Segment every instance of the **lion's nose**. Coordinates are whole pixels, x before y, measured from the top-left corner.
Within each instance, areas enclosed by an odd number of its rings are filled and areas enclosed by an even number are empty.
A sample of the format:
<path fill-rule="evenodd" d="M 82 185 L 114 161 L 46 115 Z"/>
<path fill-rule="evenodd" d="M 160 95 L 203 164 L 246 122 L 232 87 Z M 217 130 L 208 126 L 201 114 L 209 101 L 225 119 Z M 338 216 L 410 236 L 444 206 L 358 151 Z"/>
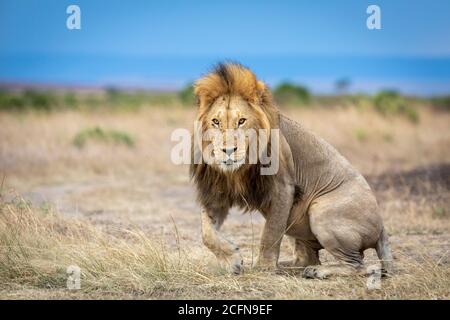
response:
<path fill-rule="evenodd" d="M 232 147 L 228 148 L 224 148 L 221 150 L 229 156 L 234 153 L 237 149 L 237 147 Z"/>

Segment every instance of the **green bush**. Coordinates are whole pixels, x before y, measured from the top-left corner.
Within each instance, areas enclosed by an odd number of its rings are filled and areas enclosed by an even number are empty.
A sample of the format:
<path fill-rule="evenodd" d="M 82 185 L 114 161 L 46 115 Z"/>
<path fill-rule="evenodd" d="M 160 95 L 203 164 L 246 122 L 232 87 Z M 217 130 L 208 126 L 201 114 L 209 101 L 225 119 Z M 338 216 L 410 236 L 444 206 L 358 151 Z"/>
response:
<path fill-rule="evenodd" d="M 404 108 L 405 102 L 403 98 L 395 91 L 381 91 L 374 96 L 374 105 L 376 110 L 385 115 L 398 113 L 400 109 Z"/>
<path fill-rule="evenodd" d="M 385 115 L 403 114 L 410 120 L 414 122 L 419 122 L 419 116 L 416 109 L 407 103 L 404 97 L 397 92 L 392 90 L 384 90 L 386 91 L 381 91 L 374 96 L 373 101 L 375 109 L 382 114 Z"/>
<path fill-rule="evenodd" d="M 28 109 L 32 110 L 45 111 L 49 111 L 59 106 L 60 104 L 56 95 L 51 92 L 38 91 L 30 90 L 26 90 L 22 92 L 0 92 L 0 110 L 17 111 L 23 111 Z"/>
<path fill-rule="evenodd" d="M 346 96 L 348 101 L 349 101 L 349 104 L 355 106 L 357 109 L 362 110 L 366 110 L 371 108 L 372 106 L 372 98 L 368 95 L 359 93 L 359 94 L 350 95 Z"/>
<path fill-rule="evenodd" d="M 179 92 L 178 96 L 180 100 L 183 105 L 191 106 L 195 104 L 195 98 L 193 84 L 189 84 Z"/>
<path fill-rule="evenodd" d="M 195 101 L 192 85 L 188 85 L 180 92 L 125 91 L 112 87 L 106 88 L 104 92 L 80 93 L 76 91 L 69 91 L 59 92 L 28 90 L 15 92 L 0 90 L 0 110 L 7 111 L 52 111 L 70 109 L 94 110 L 111 109 L 118 111 L 133 111 L 143 107 L 167 107 L 180 105 L 180 104 L 192 106 Z"/>
<path fill-rule="evenodd" d="M 366 130 L 362 128 L 358 128 L 354 131 L 356 139 L 360 142 L 364 142 L 368 140 L 368 134 Z"/>
<path fill-rule="evenodd" d="M 165 93 L 158 93 L 146 94 L 145 97 L 145 103 L 151 106 L 172 106 L 178 104 L 179 102 L 177 95 L 173 93 L 167 92 Z"/>
<path fill-rule="evenodd" d="M 310 103 L 311 96 L 307 88 L 297 85 L 290 83 L 286 82 L 282 83 L 275 88 L 274 93 L 275 100 L 282 105 L 304 105 Z"/>
<path fill-rule="evenodd" d="M 56 97 L 50 92 L 43 92 L 31 90 L 27 90 L 23 93 L 23 97 L 25 100 L 25 104 L 36 110 L 48 111 L 54 108 L 58 105 Z"/>
<path fill-rule="evenodd" d="M 80 148 L 84 146 L 88 141 L 94 141 L 107 143 L 122 144 L 130 147 L 134 147 L 134 139 L 127 133 L 122 131 L 114 130 L 105 130 L 99 127 L 92 128 L 86 129 L 80 132 L 74 137 L 73 142 L 74 145 Z"/>
<path fill-rule="evenodd" d="M 420 119 L 417 110 L 413 107 L 408 106 L 403 110 L 403 114 L 405 114 L 407 118 L 411 121 L 415 123 L 419 122 Z"/>
<path fill-rule="evenodd" d="M 67 107 L 71 109 L 77 108 L 78 106 L 78 100 L 76 95 L 72 92 L 68 92 L 64 94 L 64 105 Z"/>
<path fill-rule="evenodd" d="M 129 93 L 121 91 L 118 89 L 110 87 L 106 89 L 106 103 L 108 107 L 112 107 L 118 109 L 135 109 L 139 108 L 143 101 L 140 98 L 137 93 Z M 99 101 L 98 104 L 102 105 L 102 101 Z"/>
<path fill-rule="evenodd" d="M 9 110 L 7 111 L 16 110 L 20 110 L 24 109 L 25 105 L 25 101 L 23 99 L 20 95 L 13 94 L 8 92 L 0 91 L 0 110 Z"/>
<path fill-rule="evenodd" d="M 106 100 L 108 106 L 116 109 L 125 110 L 135 110 L 143 106 L 165 106 L 174 105 L 178 102 L 176 94 L 168 92 L 147 92 L 143 91 L 131 92 L 121 91 L 117 89 L 113 88 L 108 88 L 106 91 Z"/>

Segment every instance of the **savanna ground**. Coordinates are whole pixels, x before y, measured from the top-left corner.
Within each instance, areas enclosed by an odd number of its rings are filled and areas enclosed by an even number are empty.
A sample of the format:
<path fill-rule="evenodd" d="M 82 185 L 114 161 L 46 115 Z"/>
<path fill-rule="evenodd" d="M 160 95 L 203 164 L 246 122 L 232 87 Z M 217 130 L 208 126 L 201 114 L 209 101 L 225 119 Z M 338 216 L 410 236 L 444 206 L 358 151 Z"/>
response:
<path fill-rule="evenodd" d="M 242 247 L 244 258 L 245 273 L 239 276 L 230 275 L 201 243 L 199 208 L 195 201 L 195 191 L 189 179 L 187 166 L 176 166 L 170 160 L 170 152 L 175 143 L 169 138 L 175 128 L 191 128 L 195 113 L 193 108 L 165 105 L 131 110 L 65 110 L 54 112 L 0 112 L 0 180 L 1 186 L 0 223 L 0 298 L 5 299 L 167 299 L 448 299 L 450 295 L 450 112 L 435 109 L 425 105 L 418 107 L 414 121 L 402 116 L 385 116 L 371 109 L 346 106 L 303 108 L 287 107 L 282 111 L 328 140 L 364 174 L 375 191 L 390 238 L 397 272 L 391 277 L 382 280 L 381 288 L 369 291 L 366 285 L 367 277 L 357 276 L 319 280 L 308 280 L 296 275 L 253 271 L 250 266 L 255 258 L 263 220 L 258 213 L 246 214 L 233 211 L 223 226 L 224 233 Z M 66 289 L 67 269 L 72 264 L 81 268 L 81 290 Z M 285 240 L 282 247 L 282 260 L 290 259 L 290 248 Z M 368 265 L 377 263 L 374 253 L 368 249 L 365 260 Z M 321 257 L 327 264 L 333 259 L 325 252 L 321 252 Z"/>

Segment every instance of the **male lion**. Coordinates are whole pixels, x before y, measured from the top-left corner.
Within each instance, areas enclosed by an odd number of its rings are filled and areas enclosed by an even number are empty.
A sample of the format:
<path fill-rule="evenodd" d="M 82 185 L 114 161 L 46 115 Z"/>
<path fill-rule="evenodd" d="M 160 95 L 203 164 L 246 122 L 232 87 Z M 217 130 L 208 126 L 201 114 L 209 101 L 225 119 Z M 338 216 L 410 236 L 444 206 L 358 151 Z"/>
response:
<path fill-rule="evenodd" d="M 244 161 L 249 152 L 249 138 L 241 143 L 212 139 L 212 156 L 216 161 L 191 164 L 190 172 L 197 188 L 199 201 L 202 207 L 201 217 L 203 242 L 218 258 L 228 262 L 236 275 L 241 272 L 243 263 L 239 248 L 220 234 L 219 230 L 232 206 L 237 206 L 246 210 L 259 210 L 266 220 L 262 235 L 256 267 L 273 269 L 277 267 L 281 241 L 285 233 L 295 245 L 293 267 L 304 267 L 303 276 L 310 278 L 325 278 L 331 275 L 347 274 L 363 270 L 363 251 L 369 248 L 375 248 L 382 265 L 382 272 L 387 273 L 392 272 L 392 258 L 386 232 L 379 214 L 376 200 L 366 180 L 331 145 L 280 113 L 273 103 L 271 93 L 264 83 L 258 80 L 250 70 L 238 64 L 219 64 L 213 71 L 197 81 L 194 86 L 198 102 L 198 118 L 203 132 L 212 128 L 223 133 L 229 129 L 279 129 L 279 137 L 276 149 L 279 160 L 279 169 L 274 175 L 261 175 L 260 170 L 264 165 L 259 161 L 253 164 Z M 334 265 L 320 265 L 318 252 L 321 248 L 328 250 L 339 262 Z M 193 148 L 193 157 L 199 156 L 199 148 Z"/>

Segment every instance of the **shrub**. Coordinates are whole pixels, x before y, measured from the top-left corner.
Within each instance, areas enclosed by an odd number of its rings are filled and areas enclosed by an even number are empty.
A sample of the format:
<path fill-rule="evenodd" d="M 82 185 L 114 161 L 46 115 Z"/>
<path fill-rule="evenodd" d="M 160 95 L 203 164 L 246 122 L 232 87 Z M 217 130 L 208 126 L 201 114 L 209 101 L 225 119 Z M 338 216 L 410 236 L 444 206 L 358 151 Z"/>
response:
<path fill-rule="evenodd" d="M 388 90 L 390 91 L 382 91 L 378 93 L 374 96 L 374 105 L 376 110 L 385 115 L 398 113 L 405 105 L 405 101 L 397 92 Z"/>
<path fill-rule="evenodd" d="M 368 140 L 368 134 L 366 130 L 361 128 L 359 128 L 355 130 L 355 135 L 356 139 L 360 142 L 364 142 Z"/>
<path fill-rule="evenodd" d="M 281 84 L 275 88 L 274 93 L 275 100 L 279 103 L 283 105 L 294 105 L 298 104 L 302 105 L 310 103 L 310 94 L 307 88 L 290 83 L 286 82 Z"/>
<path fill-rule="evenodd" d="M 124 92 L 112 87 L 106 89 L 106 100 L 108 106 L 118 109 L 135 109 L 139 107 L 143 101 L 138 93 L 130 93 Z M 101 100 L 98 104 L 102 104 Z"/>
<path fill-rule="evenodd" d="M 415 123 L 419 122 L 419 115 L 416 109 L 412 107 L 408 106 L 403 111 L 404 114 L 406 115 L 408 119 Z"/>
<path fill-rule="evenodd" d="M 88 141 L 93 140 L 99 142 L 111 143 L 118 144 L 122 144 L 130 147 L 134 146 L 134 139 L 127 133 L 122 131 L 114 130 L 105 130 L 99 127 L 96 127 L 83 130 L 76 135 L 73 141 L 74 145 L 80 148 L 84 146 Z"/>
<path fill-rule="evenodd" d="M 9 111 L 53 111 L 69 109 L 98 110 L 109 109 L 113 109 L 117 111 L 133 111 L 145 106 L 146 107 L 156 106 L 161 107 L 179 105 L 180 101 L 184 104 L 194 104 L 194 98 L 192 86 L 188 86 L 182 92 L 178 93 L 173 92 L 125 91 L 112 87 L 106 88 L 104 92 L 93 92 L 86 94 L 82 94 L 76 91 L 69 91 L 59 92 L 28 90 L 18 92 L 4 91 L 0 91 L 0 110 Z"/>
<path fill-rule="evenodd" d="M 407 104 L 405 98 L 401 96 L 398 92 L 391 90 L 384 90 L 386 91 L 381 91 L 374 96 L 373 100 L 375 109 L 382 114 L 385 115 L 402 114 L 408 117 L 411 121 L 415 122 L 419 122 L 419 116 L 415 108 Z"/>
<path fill-rule="evenodd" d="M 21 110 L 25 107 L 25 103 L 23 99 L 20 95 L 13 94 L 8 92 L 0 92 L 0 110 Z"/>
<path fill-rule="evenodd" d="M 67 107 L 72 109 L 77 107 L 78 106 L 78 102 L 77 98 L 75 94 L 71 92 L 67 92 L 64 96 L 64 105 Z"/>
<path fill-rule="evenodd" d="M 144 106 L 168 106 L 176 104 L 178 102 L 178 98 L 176 94 L 169 92 L 152 92 L 140 91 L 132 92 L 122 91 L 118 89 L 112 88 L 108 88 L 106 91 L 106 100 L 108 106 L 114 108 L 118 110 L 135 110 L 140 108 Z M 105 101 L 98 101 L 97 104 L 101 104 Z"/>
<path fill-rule="evenodd" d="M 193 84 L 191 84 L 193 83 L 189 84 L 179 92 L 178 96 L 182 104 L 191 106 L 195 104 L 195 98 Z"/>
<path fill-rule="evenodd" d="M 169 92 L 165 92 L 161 93 L 153 93 L 145 94 L 145 103 L 151 106 L 171 106 L 175 105 L 180 102 L 176 94 Z"/>
<path fill-rule="evenodd" d="M 360 94 L 350 95 L 346 96 L 349 103 L 350 104 L 354 106 L 359 110 L 366 110 L 372 108 L 373 102 L 372 104 L 372 99 L 369 95 L 358 93 Z"/>
<path fill-rule="evenodd" d="M 84 102 L 88 108 L 90 108 L 95 109 L 93 108 L 98 108 L 103 105 L 102 101 L 98 95 L 93 94 L 89 94 L 84 98 Z"/>
<path fill-rule="evenodd" d="M 52 93 L 48 92 L 40 92 L 32 90 L 27 90 L 23 93 L 23 97 L 25 100 L 26 105 L 27 105 L 36 110 L 41 110 L 48 111 L 55 107 L 58 104 L 56 98 Z"/>

